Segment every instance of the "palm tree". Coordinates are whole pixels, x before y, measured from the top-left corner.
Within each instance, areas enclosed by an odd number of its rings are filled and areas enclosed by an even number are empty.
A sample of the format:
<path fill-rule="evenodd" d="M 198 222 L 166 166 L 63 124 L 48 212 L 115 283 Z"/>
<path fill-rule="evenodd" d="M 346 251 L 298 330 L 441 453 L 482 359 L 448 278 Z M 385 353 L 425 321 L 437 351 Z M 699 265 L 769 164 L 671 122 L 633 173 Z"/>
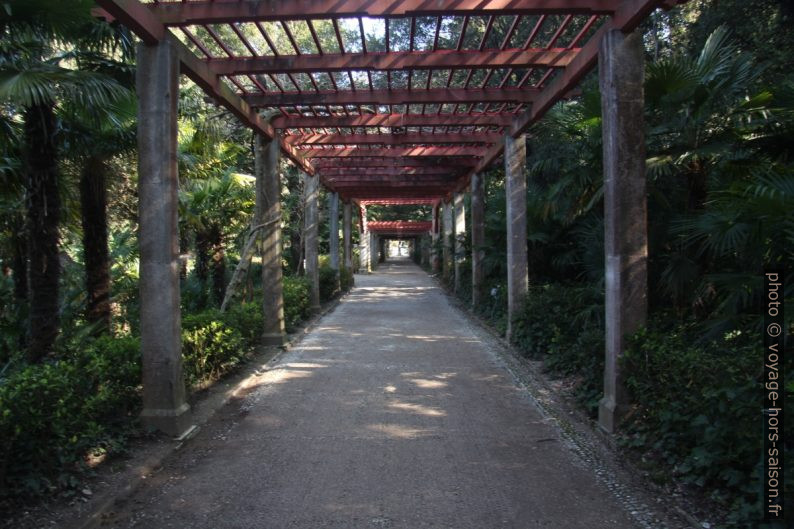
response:
<path fill-rule="evenodd" d="M 28 360 L 35 363 L 52 351 L 59 330 L 58 291 L 60 268 L 58 252 L 60 211 L 59 176 L 60 121 L 57 115 L 64 102 L 81 107 L 99 107 L 107 105 L 122 96 L 124 91 L 118 83 L 103 74 L 70 68 L 76 56 L 68 47 L 88 24 L 94 23 L 90 16 L 91 3 L 86 0 L 70 0 L 55 4 L 39 0 L 6 3 L 3 17 L 0 21 L 0 100 L 8 103 L 23 118 L 22 167 L 25 181 L 28 271 L 30 298 Z"/>

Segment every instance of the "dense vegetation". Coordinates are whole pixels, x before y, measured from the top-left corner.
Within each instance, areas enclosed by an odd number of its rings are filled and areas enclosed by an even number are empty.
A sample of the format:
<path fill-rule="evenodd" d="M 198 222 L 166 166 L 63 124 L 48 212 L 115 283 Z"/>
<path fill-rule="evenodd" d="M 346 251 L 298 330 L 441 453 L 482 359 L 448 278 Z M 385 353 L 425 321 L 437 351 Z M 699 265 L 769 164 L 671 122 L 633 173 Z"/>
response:
<path fill-rule="evenodd" d="M 138 303 L 137 182 L 135 142 L 134 46 L 130 34 L 119 25 L 109 25 L 90 18 L 91 1 L 53 2 L 38 0 L 0 5 L 0 295 L 0 501 L 74 489 L 82 472 L 106 456 L 122 452 L 129 436 L 139 436 L 140 386 L 141 372 Z M 261 327 L 261 268 L 256 257 L 238 298 L 223 313 L 219 308 L 248 233 L 254 208 L 253 135 L 228 114 L 207 103 L 201 90 L 183 79 L 179 104 L 179 207 L 182 266 L 182 349 L 186 385 L 196 392 L 248 359 L 257 347 Z M 309 284 L 302 274 L 302 178 L 297 170 L 283 162 L 284 300 L 287 331 L 294 331 L 309 315 Z M 324 302 L 353 285 L 350 273 L 342 272 L 339 285 L 326 257 L 321 260 L 321 295 Z M 325 226 L 321 249 L 328 249 L 328 234 Z"/>
<path fill-rule="evenodd" d="M 674 12 L 655 14 L 647 25 L 646 105 L 649 219 L 649 286 L 650 316 L 647 328 L 636 335 L 623 364 L 634 403 L 621 435 L 623 446 L 653 477 L 666 484 L 673 478 L 712 500 L 717 508 L 714 519 L 730 527 L 750 527 L 760 519 L 762 373 L 762 294 L 764 269 L 784 269 L 788 307 L 794 291 L 794 157 L 794 79 L 791 75 L 791 34 L 783 30 L 792 18 L 783 2 L 693 2 Z M 542 359 L 549 372 L 572 377 L 575 395 L 593 417 L 602 393 L 604 337 L 603 277 L 604 273 L 600 98 L 595 75 L 585 81 L 582 98 L 558 105 L 531 130 L 528 141 L 530 294 L 524 310 L 515 322 L 514 344 L 528 356 Z M 502 331 L 506 328 L 504 172 L 497 167 L 486 176 L 486 301 L 478 310 Z M 789 395 L 794 391 L 794 360 L 789 352 L 786 369 Z M 731 32 L 724 23 L 740 18 L 749 21 Z M 770 42 L 787 43 L 787 52 L 770 52 Z M 789 500 L 793 496 L 794 478 L 786 477 Z M 786 439 L 794 439 L 789 416 Z M 793 314 L 786 314 L 789 330 Z M 753 11 L 752 21 L 742 17 Z"/>

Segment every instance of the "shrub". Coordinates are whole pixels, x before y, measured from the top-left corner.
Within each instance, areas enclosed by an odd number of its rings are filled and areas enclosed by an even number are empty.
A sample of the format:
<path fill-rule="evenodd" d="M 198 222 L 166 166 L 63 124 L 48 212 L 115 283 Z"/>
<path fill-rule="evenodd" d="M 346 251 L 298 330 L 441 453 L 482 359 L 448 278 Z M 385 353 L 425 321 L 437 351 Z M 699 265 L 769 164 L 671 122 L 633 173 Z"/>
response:
<path fill-rule="evenodd" d="M 195 386 L 202 382 L 215 379 L 239 363 L 248 351 L 245 345 L 246 341 L 241 331 L 223 321 L 223 315 L 218 311 L 213 309 L 198 314 L 185 317 L 182 322 L 182 354 L 184 367 L 185 381 L 188 386 Z"/>
<path fill-rule="evenodd" d="M 694 326 L 679 325 L 662 331 L 658 317 L 651 325 L 652 330 L 644 330 L 633 336 L 629 349 L 622 360 L 627 386 L 636 405 L 626 424 L 625 445 L 639 450 L 668 473 L 672 468 L 672 474 L 680 480 L 709 492 L 712 499 L 723 504 L 733 526 L 744 527 L 761 518 L 759 497 L 762 462 L 761 409 L 763 403 L 761 337 L 754 333 L 744 334 L 735 332 L 723 341 L 696 345 Z M 787 439 L 792 440 L 791 419 L 786 418 Z M 789 495 L 794 482 L 790 473 L 785 478 Z"/>
<path fill-rule="evenodd" d="M 140 347 L 137 338 L 100 338 L 88 346 L 71 352 L 59 361 L 27 366 L 8 377 L 0 386 L 0 488 L 6 494 L 40 494 L 56 487 L 75 485 L 74 472 L 83 469 L 82 459 L 92 451 L 111 450 L 119 447 L 126 427 L 132 422 L 140 405 L 138 386 L 140 379 Z"/>
<path fill-rule="evenodd" d="M 285 276 L 283 280 L 283 286 L 284 310 L 285 322 L 288 332 L 292 332 L 297 326 L 302 321 L 309 317 L 310 313 L 310 304 L 309 283 L 306 278 L 289 276 Z"/>
<path fill-rule="evenodd" d="M 260 302 L 248 302 L 232 306 L 222 315 L 223 319 L 227 324 L 240 332 L 247 348 L 251 348 L 257 345 L 261 336 L 263 325 L 263 310 Z"/>
<path fill-rule="evenodd" d="M 340 288 L 342 292 L 346 292 L 350 290 L 354 285 L 354 275 L 351 271 L 344 267 L 342 267 L 340 271 Z"/>
<path fill-rule="evenodd" d="M 329 264 L 322 264 L 319 269 L 319 280 L 320 298 L 321 302 L 325 302 L 334 298 L 339 291 L 339 283 L 337 273 Z"/>

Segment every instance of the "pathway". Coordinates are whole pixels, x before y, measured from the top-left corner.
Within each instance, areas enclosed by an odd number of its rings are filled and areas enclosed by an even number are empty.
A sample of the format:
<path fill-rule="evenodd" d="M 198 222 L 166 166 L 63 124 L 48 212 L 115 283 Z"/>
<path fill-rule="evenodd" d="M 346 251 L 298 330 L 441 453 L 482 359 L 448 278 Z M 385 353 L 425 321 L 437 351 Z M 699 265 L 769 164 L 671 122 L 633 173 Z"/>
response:
<path fill-rule="evenodd" d="M 357 287 L 296 346 L 259 377 L 259 384 L 243 398 L 228 406 L 139 490 L 108 523 L 114 527 L 237 528 L 407 528 L 491 529 L 496 528 L 635 528 L 631 519 L 564 443 L 555 428 L 547 423 L 483 338 L 425 273 L 408 261 L 394 261 L 370 276 L 356 276 Z"/>

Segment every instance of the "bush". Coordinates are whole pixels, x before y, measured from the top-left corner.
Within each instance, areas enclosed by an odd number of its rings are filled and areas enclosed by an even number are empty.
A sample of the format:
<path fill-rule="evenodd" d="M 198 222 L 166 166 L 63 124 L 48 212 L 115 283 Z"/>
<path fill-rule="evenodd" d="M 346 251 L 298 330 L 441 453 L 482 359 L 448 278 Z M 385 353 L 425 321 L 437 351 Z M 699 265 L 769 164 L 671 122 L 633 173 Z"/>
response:
<path fill-rule="evenodd" d="M 337 273 L 329 264 L 322 264 L 319 269 L 319 280 L 320 298 L 321 302 L 326 302 L 334 298 L 339 291 L 339 283 Z"/>
<path fill-rule="evenodd" d="M 596 415 L 603 388 L 604 348 L 603 295 L 599 289 L 590 285 L 572 285 L 551 284 L 531 287 L 523 310 L 513 322 L 512 342 L 528 357 L 543 359 L 545 368 L 554 373 L 578 377 L 575 392 L 576 398 L 584 405 L 591 416 Z"/>
<path fill-rule="evenodd" d="M 245 346 L 246 341 L 241 330 L 226 323 L 223 319 L 224 315 L 217 310 L 213 309 L 201 313 L 185 317 L 182 322 L 182 349 L 183 365 L 186 384 L 191 387 L 207 381 L 214 380 L 238 364 L 249 351 Z"/>
<path fill-rule="evenodd" d="M 292 332 L 302 321 L 309 317 L 310 313 L 310 289 L 308 279 L 301 277 L 285 276 L 283 279 L 283 289 L 285 324 L 288 332 Z"/>
<path fill-rule="evenodd" d="M 87 347 L 71 352 L 59 361 L 27 366 L 8 377 L 0 386 L 0 488 L 3 494 L 34 495 L 76 484 L 74 472 L 84 469 L 83 458 L 95 451 L 112 451 L 121 445 L 126 427 L 131 424 L 140 405 L 138 386 L 140 382 L 140 345 L 136 338 L 100 338 Z"/>
<path fill-rule="evenodd" d="M 624 444 L 639 450 L 658 466 L 660 475 L 672 474 L 680 480 L 709 492 L 711 498 L 724 505 L 732 527 L 747 527 L 761 518 L 759 498 L 763 451 L 761 429 L 763 398 L 763 366 L 759 348 L 762 341 L 759 335 L 734 333 L 722 341 L 696 345 L 694 326 L 679 325 L 671 329 L 661 329 L 657 319 L 650 328 L 636 334 L 622 360 L 627 385 L 636 406 L 627 421 Z M 794 485 L 792 473 L 786 473 L 788 498 Z M 789 442 L 793 438 L 790 417 L 785 419 Z"/>
<path fill-rule="evenodd" d="M 222 317 L 227 324 L 240 332 L 242 336 L 246 348 L 252 348 L 258 344 L 262 333 L 263 325 L 263 310 L 260 302 L 248 302 L 237 305 L 231 306 Z"/>
<path fill-rule="evenodd" d="M 351 271 L 344 267 L 342 267 L 340 271 L 340 288 L 342 292 L 346 292 L 350 290 L 354 285 L 354 275 Z"/>

